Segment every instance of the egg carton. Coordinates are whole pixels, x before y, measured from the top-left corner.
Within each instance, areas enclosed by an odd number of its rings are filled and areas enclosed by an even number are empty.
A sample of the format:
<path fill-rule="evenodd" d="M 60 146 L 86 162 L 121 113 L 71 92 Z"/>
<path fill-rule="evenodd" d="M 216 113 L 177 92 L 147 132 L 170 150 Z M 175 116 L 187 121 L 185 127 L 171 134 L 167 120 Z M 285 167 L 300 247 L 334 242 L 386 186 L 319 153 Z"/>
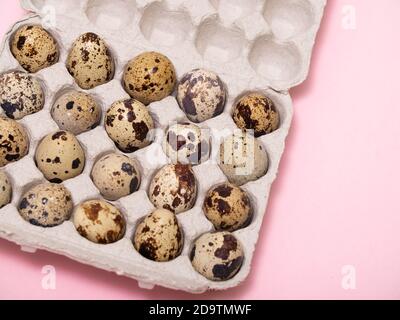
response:
<path fill-rule="evenodd" d="M 23 250 L 30 252 L 41 249 L 63 255 L 82 263 L 137 279 L 141 287 L 151 289 L 156 285 L 194 293 L 232 288 L 244 281 L 249 274 L 253 255 L 266 209 L 271 186 L 276 177 L 293 115 L 292 103 L 288 90 L 304 81 L 307 77 L 314 41 L 321 22 L 326 0 L 113 0 L 21 0 L 22 7 L 34 13 L 15 24 L 5 37 L 0 51 L 0 73 L 22 69 L 11 53 L 9 45 L 10 38 L 17 28 L 26 24 L 42 24 L 59 42 L 61 55 L 58 63 L 35 74 L 44 84 L 46 102 L 43 110 L 20 121 L 27 129 L 31 144 L 28 156 L 3 168 L 11 178 L 13 186 L 12 203 L 0 210 L 0 237 L 19 244 Z M 137 158 L 141 164 L 143 181 L 139 191 L 114 203 L 127 217 L 127 234 L 119 242 L 107 245 L 93 244 L 79 235 L 71 221 L 67 221 L 60 226 L 47 229 L 31 225 L 20 217 L 17 208 L 21 195 L 33 185 L 46 181 L 32 159 L 40 138 L 59 129 L 50 116 L 50 108 L 60 93 L 69 88 L 79 89 L 65 67 L 68 51 L 81 34 L 91 31 L 100 35 L 110 47 L 116 62 L 115 79 L 88 92 L 101 101 L 103 114 L 114 101 L 129 97 L 121 85 L 123 70 L 128 61 L 144 51 L 158 51 L 168 56 L 174 63 L 178 77 L 195 68 L 203 68 L 215 71 L 227 85 L 229 95 L 224 113 L 201 124 L 217 132 L 231 133 L 236 127 L 230 115 L 236 98 L 249 91 L 263 92 L 274 101 L 281 116 L 280 129 L 259 139 L 269 153 L 270 166 L 267 175 L 243 186 L 252 200 L 255 213 L 253 221 L 249 226 L 234 233 L 244 247 L 245 260 L 241 270 L 233 279 L 222 282 L 209 281 L 194 270 L 189 259 L 189 253 L 194 241 L 201 235 L 214 229 L 202 212 L 202 203 L 209 188 L 218 183 L 225 182 L 226 178 L 216 163 L 219 146 L 214 143 L 211 160 L 193 168 L 200 186 L 195 208 L 177 216 L 186 236 L 182 254 L 175 260 L 164 263 L 153 262 L 142 257 L 134 248 L 131 241 L 137 222 L 155 209 L 146 195 L 150 179 L 167 161 L 162 150 L 160 136 L 152 145 L 127 156 Z M 101 197 L 89 175 L 95 160 L 107 152 L 119 152 L 107 135 L 102 125 L 92 131 L 79 135 L 78 139 L 86 151 L 86 167 L 81 175 L 64 183 L 71 192 L 76 205 L 83 201 Z M 165 130 L 172 121 L 187 119 L 172 96 L 148 105 L 158 128 Z"/>

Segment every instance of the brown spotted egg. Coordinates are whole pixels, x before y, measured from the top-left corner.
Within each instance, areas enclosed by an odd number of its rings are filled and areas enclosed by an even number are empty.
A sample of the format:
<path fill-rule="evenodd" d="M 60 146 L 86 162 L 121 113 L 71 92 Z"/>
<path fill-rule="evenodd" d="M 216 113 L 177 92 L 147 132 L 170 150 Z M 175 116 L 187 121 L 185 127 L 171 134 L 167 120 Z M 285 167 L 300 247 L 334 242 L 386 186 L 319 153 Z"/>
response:
<path fill-rule="evenodd" d="M 227 95 L 226 87 L 218 75 L 213 72 L 201 69 L 196 69 L 185 74 L 178 84 L 177 100 L 181 108 L 192 122 L 198 123 L 206 121 L 223 113 L 225 106 Z"/>
<path fill-rule="evenodd" d="M 133 241 L 135 249 L 145 258 L 158 262 L 165 262 L 173 260 L 179 256 L 183 247 L 183 233 L 176 218 L 175 214 L 165 209 L 158 209 L 144 219 L 137 227 Z"/>
<path fill-rule="evenodd" d="M 71 217 L 73 206 L 71 193 L 62 185 L 48 183 L 44 183 L 34 187 L 24 194 L 20 202 L 18 207 L 21 217 L 30 223 L 36 226 L 47 227 L 52 227 L 60 225 Z"/>
<path fill-rule="evenodd" d="M 12 189 L 11 182 L 8 176 L 5 172 L 0 171 L 0 208 L 4 207 L 5 206 L 10 203 L 12 195 Z"/>
<path fill-rule="evenodd" d="M 67 68 L 69 72 L 74 78 L 79 87 L 86 90 L 91 89 L 108 82 L 113 79 L 115 69 L 115 65 L 109 49 L 104 41 L 97 34 L 91 33 L 85 33 L 78 38 L 73 44 L 67 59 Z"/>
<path fill-rule="evenodd" d="M 252 93 L 245 96 L 239 100 L 234 109 L 233 116 L 233 120 L 240 129 L 245 130 L 254 130 L 254 137 L 259 137 L 277 130 L 280 124 L 280 116 L 273 101 L 269 98 L 262 94 L 256 93 Z"/>
<path fill-rule="evenodd" d="M 37 79 L 28 74 L 21 72 L 9 72 L 0 76 L 0 114 L 5 115 L 9 118 L 19 120 L 28 115 L 33 114 L 43 109 L 45 97 L 41 84 Z"/>
<path fill-rule="evenodd" d="M 143 148 L 151 144 L 151 139 L 149 135 L 154 128 L 154 123 L 153 119 L 145 105 L 137 100 L 132 99 L 116 101 L 107 112 L 105 119 L 105 128 L 110 138 L 114 141 L 116 145 L 122 152 L 131 153 Z"/>
<path fill-rule="evenodd" d="M 178 214 L 192 209 L 196 201 L 197 195 L 197 182 L 193 171 L 190 165 L 174 164 L 176 165 L 166 165 L 155 175 L 151 182 L 149 190 L 149 198 L 156 208 L 162 208 Z"/>
<path fill-rule="evenodd" d="M 102 200 L 90 200 L 92 201 L 87 201 L 79 205 L 74 211 L 73 220 L 75 227 L 81 236 L 95 243 L 102 244 L 108 244 L 116 242 L 120 240 L 124 237 L 126 229 L 126 221 L 124 215 L 114 206 L 109 203 Z"/>
<path fill-rule="evenodd" d="M 59 58 L 59 50 L 57 42 L 51 34 L 40 26 L 38 25 L 26 25 L 21 27 L 16 31 L 11 40 L 11 52 L 23 68 L 29 72 L 34 73 L 40 70 L 48 67 L 58 62 Z"/>
<path fill-rule="evenodd" d="M 249 196 L 247 194 L 244 190 L 229 183 L 222 183 L 210 189 L 206 196 L 203 207 L 203 210 L 206 216 L 214 226 L 216 230 L 221 230 L 233 232 L 249 225 L 253 216 L 253 212 Z"/>
<path fill-rule="evenodd" d="M 79 142 L 73 134 L 66 131 L 59 131 L 45 137 L 39 144 L 36 151 L 35 158 L 36 165 L 48 181 L 55 183 L 60 183 L 64 181 L 75 177 L 81 174 L 85 165 L 85 153 Z"/>
<path fill-rule="evenodd" d="M 28 154 L 29 148 L 29 139 L 26 131 L 24 127 L 14 120 L 6 118 L 0 116 L 0 167 L 3 167 L 8 164 L 17 161 L 21 159 Z"/>
<path fill-rule="evenodd" d="M 187 123 L 176 124 L 169 127 L 164 138 L 163 147 L 165 153 L 173 163 L 196 165 L 200 164 L 208 160 L 211 152 L 210 133 L 207 129 L 203 129 L 193 124 Z"/>
<path fill-rule="evenodd" d="M 156 101 L 160 101 L 170 95 L 174 90 L 176 83 L 176 76 L 175 69 L 171 61 L 165 56 L 157 52 L 145 52 L 132 60 L 127 64 L 123 77 L 124 87 L 131 97 L 140 101 L 146 105 Z"/>
<path fill-rule="evenodd" d="M 225 281 L 231 279 L 239 272 L 244 260 L 244 254 L 242 246 L 233 234 L 225 231 L 205 234 L 195 241 L 190 257 L 194 269 L 204 277 L 212 281 Z"/>
<path fill-rule="evenodd" d="M 64 94 L 56 100 L 51 110 L 51 115 L 61 130 L 65 130 L 77 135 L 95 128 L 100 122 L 102 113 L 101 109 L 93 97 L 85 93 L 77 91 L 71 91 Z"/>
<path fill-rule="evenodd" d="M 96 162 L 93 168 L 91 176 L 94 183 L 104 198 L 111 201 L 115 201 L 121 198 L 129 195 L 135 192 L 139 189 L 141 181 L 141 177 L 137 162 L 134 160 L 124 155 L 116 154 L 107 154 Z"/>

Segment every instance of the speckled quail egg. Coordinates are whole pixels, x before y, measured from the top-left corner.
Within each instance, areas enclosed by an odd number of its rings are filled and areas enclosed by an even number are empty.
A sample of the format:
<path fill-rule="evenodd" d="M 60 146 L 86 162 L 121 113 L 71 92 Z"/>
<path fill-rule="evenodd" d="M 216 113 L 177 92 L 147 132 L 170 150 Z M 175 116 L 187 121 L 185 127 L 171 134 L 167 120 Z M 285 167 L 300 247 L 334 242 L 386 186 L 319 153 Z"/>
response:
<path fill-rule="evenodd" d="M 59 58 L 59 50 L 57 42 L 51 34 L 40 26 L 38 25 L 26 25 L 21 27 L 16 31 L 11 40 L 11 52 L 23 68 L 29 72 L 34 73 L 40 70 L 48 67 L 58 62 Z"/>
<path fill-rule="evenodd" d="M 161 208 L 169 210 L 177 214 L 190 210 L 195 204 L 197 196 L 197 182 L 193 171 L 190 165 L 174 164 L 176 165 L 168 165 L 163 167 L 154 177 L 151 182 L 149 190 L 149 198 L 156 208 Z"/>
<path fill-rule="evenodd" d="M 66 130 L 76 135 L 78 135 L 82 133 L 93 129 L 100 123 L 102 114 L 101 109 L 93 97 L 85 93 L 77 91 L 70 91 L 59 97 L 54 104 L 51 110 L 51 115 L 61 130 Z"/>
<path fill-rule="evenodd" d="M 145 52 L 130 61 L 126 67 L 123 77 L 123 82 L 126 90 L 132 98 L 136 99 L 147 105 L 153 102 L 162 100 L 171 94 L 174 90 L 176 83 L 176 76 L 175 69 L 171 61 L 165 56 L 157 52 Z"/>
<path fill-rule="evenodd" d="M 93 168 L 91 176 L 94 183 L 106 200 L 114 201 L 131 194 L 135 192 L 139 189 L 141 181 L 141 177 L 137 162 L 135 160 L 123 155 L 117 154 L 109 154 L 104 156 L 96 162 Z"/>
<path fill-rule="evenodd" d="M 208 160 L 211 152 L 210 138 L 210 134 L 209 130 L 201 128 L 193 124 L 187 123 L 177 124 L 171 126 L 167 131 L 164 139 L 163 146 L 164 151 L 171 161 L 174 163 L 197 165 L 202 163 Z"/>
<path fill-rule="evenodd" d="M 226 87 L 218 75 L 210 71 L 200 69 L 196 69 L 185 74 L 179 83 L 177 97 L 178 102 L 181 108 L 192 122 L 199 123 L 210 119 L 219 115 L 224 111 L 227 95 Z"/>
<path fill-rule="evenodd" d="M 149 135 L 154 128 L 154 123 L 153 119 L 145 105 L 137 100 L 132 99 L 116 101 L 107 112 L 105 119 L 105 128 L 110 138 L 114 141 L 116 145 L 122 152 L 129 153 L 134 152 L 151 144 L 151 138 Z"/>
<path fill-rule="evenodd" d="M 95 243 L 102 244 L 108 244 L 116 242 L 120 240 L 124 237 L 126 229 L 126 221 L 124 215 L 114 206 L 102 200 L 90 200 L 81 204 L 75 209 L 73 219 L 74 225 L 81 236 Z"/>
<path fill-rule="evenodd" d="M 253 212 L 250 199 L 246 192 L 240 188 L 229 183 L 222 183 L 210 189 L 206 196 L 203 207 L 203 210 L 206 216 L 213 224 L 216 230 L 221 230 L 233 232 L 249 225 L 253 216 Z"/>
<path fill-rule="evenodd" d="M 255 181 L 262 177 L 267 173 L 269 164 L 268 156 L 266 151 L 260 142 L 250 134 L 240 131 L 238 131 L 223 141 L 220 147 L 219 160 L 219 166 L 227 177 L 230 182 L 238 186 L 240 186 L 252 181 Z"/>
<path fill-rule="evenodd" d="M 9 72 L 0 76 L 0 114 L 5 115 L 9 118 L 19 120 L 28 115 L 33 114 L 43 109 L 45 97 L 42 87 L 39 81 L 31 75 L 21 72 Z"/>
<path fill-rule="evenodd" d="M 73 206 L 72 196 L 68 189 L 61 185 L 48 183 L 44 183 L 34 187 L 24 194 L 20 202 L 18 207 L 21 217 L 35 226 L 50 227 L 58 226 L 71 217 Z"/>
<path fill-rule="evenodd" d="M 190 256 L 191 261 L 193 266 L 196 271 L 206 278 L 212 281 L 225 281 L 231 279 L 239 272 L 244 260 L 244 254 L 242 246 L 235 236 L 228 232 L 224 231 L 205 234 L 195 241 Z"/>
<path fill-rule="evenodd" d="M 158 209 L 145 218 L 142 222 L 138 224 L 133 241 L 135 249 L 145 258 L 158 262 L 165 262 L 173 260 L 179 256 L 183 247 L 183 234 L 175 215 L 170 211 L 163 209 Z"/>
<path fill-rule="evenodd" d="M 10 203 L 12 195 L 12 187 L 11 182 L 9 178 L 5 172 L 0 171 L 0 208 L 4 207 L 5 206 Z"/>
<path fill-rule="evenodd" d="M 75 177 L 81 174 L 85 165 L 85 154 L 79 142 L 73 134 L 65 131 L 59 131 L 45 137 L 40 143 L 37 148 L 35 156 L 35 161 L 39 169 L 48 181 L 55 183 L 60 183 L 64 181 Z"/>
<path fill-rule="evenodd" d="M 24 127 L 14 120 L 0 116 L 0 168 L 12 162 L 18 161 L 28 154 L 29 148 L 29 139 L 26 131 Z"/>
<path fill-rule="evenodd" d="M 233 120 L 240 129 L 245 130 L 254 130 L 254 137 L 259 137 L 277 130 L 280 124 L 280 116 L 273 101 L 269 98 L 262 94 L 256 93 L 252 93 L 245 96 L 239 100 L 234 109 L 233 116 Z"/>
<path fill-rule="evenodd" d="M 85 33 L 78 38 L 73 44 L 67 59 L 67 68 L 69 72 L 74 78 L 77 84 L 83 89 L 91 89 L 95 87 L 106 83 L 113 79 L 115 68 L 114 60 L 106 43 L 97 35 L 93 33 Z"/>

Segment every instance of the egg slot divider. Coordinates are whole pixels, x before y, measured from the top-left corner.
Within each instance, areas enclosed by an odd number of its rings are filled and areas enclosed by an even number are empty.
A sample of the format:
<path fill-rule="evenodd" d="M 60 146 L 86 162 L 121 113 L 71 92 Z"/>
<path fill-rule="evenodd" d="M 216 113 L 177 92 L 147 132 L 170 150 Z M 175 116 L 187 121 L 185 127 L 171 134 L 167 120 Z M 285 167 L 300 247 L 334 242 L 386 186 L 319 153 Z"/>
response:
<path fill-rule="evenodd" d="M 277 175 L 280 160 L 283 153 L 293 114 L 292 102 L 288 90 L 304 81 L 307 76 L 313 47 L 323 14 L 326 0 L 147 0 L 71 0 L 67 1 L 45 0 L 21 0 L 22 7 L 34 13 L 15 24 L 4 38 L 0 53 L 0 73 L 22 69 L 11 53 L 9 44 L 12 34 L 22 25 L 44 23 L 44 27 L 56 38 L 60 47 L 59 63 L 33 74 L 43 82 L 46 102 L 43 110 L 19 121 L 27 129 L 30 139 L 30 152 L 26 157 L 2 169 L 10 176 L 13 187 L 13 202 L 0 210 L 0 237 L 19 244 L 24 251 L 31 252 L 41 249 L 66 256 L 76 261 L 138 280 L 140 287 L 150 289 L 157 285 L 193 293 L 232 288 L 243 282 L 249 274 L 255 248 L 265 213 L 271 186 Z M 121 241 L 107 245 L 94 244 L 79 235 L 70 220 L 57 227 L 47 229 L 31 225 L 20 217 L 17 206 L 22 195 L 32 186 L 46 181 L 34 162 L 34 155 L 37 145 L 44 136 L 59 129 L 50 114 L 51 107 L 59 93 L 70 88 L 80 90 L 66 69 L 67 54 L 74 41 L 85 32 L 95 32 L 109 45 L 116 64 L 116 72 L 112 81 L 88 91 L 100 102 L 104 114 L 114 101 L 129 97 L 122 87 L 122 76 L 124 67 L 130 59 L 145 51 L 158 51 L 169 57 L 176 68 L 178 79 L 185 73 L 196 68 L 204 68 L 216 72 L 228 87 L 228 97 L 224 114 L 200 124 L 215 130 L 237 129 L 231 115 L 234 103 L 244 92 L 257 91 L 265 94 L 274 101 L 281 115 L 281 124 L 277 132 L 257 138 L 267 150 L 270 162 L 268 175 L 242 186 L 251 198 L 255 214 L 250 226 L 233 233 L 243 245 L 245 258 L 242 268 L 234 278 L 221 282 L 209 281 L 194 270 L 189 259 L 189 253 L 195 239 L 214 228 L 202 212 L 202 205 L 206 192 L 213 186 L 227 180 L 216 163 L 219 146 L 213 140 L 211 160 L 193 168 L 199 184 L 197 201 L 194 209 L 176 216 L 184 231 L 184 250 L 176 260 L 163 263 L 153 262 L 142 257 L 134 248 L 131 240 L 137 223 L 154 210 L 146 192 L 151 178 L 168 161 L 161 147 L 162 135 L 158 134 L 153 144 L 128 156 L 138 160 L 141 167 L 142 183 L 139 191 L 112 203 L 123 212 L 127 220 L 127 233 Z M 89 176 L 94 163 L 100 156 L 110 152 L 120 153 L 108 136 L 102 124 L 95 129 L 77 136 L 86 153 L 85 171 L 79 176 L 63 183 L 71 191 L 75 206 L 86 200 L 102 198 Z M 171 121 L 186 119 L 175 98 L 171 96 L 161 101 L 150 104 L 149 109 L 159 129 L 166 130 Z"/>

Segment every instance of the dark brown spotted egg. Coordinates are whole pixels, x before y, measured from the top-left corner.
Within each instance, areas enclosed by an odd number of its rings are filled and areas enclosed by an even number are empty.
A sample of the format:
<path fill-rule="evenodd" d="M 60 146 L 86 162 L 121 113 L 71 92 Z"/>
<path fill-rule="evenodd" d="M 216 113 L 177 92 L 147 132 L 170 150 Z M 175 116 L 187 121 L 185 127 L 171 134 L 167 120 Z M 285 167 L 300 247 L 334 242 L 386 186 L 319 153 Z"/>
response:
<path fill-rule="evenodd" d="M 12 187 L 11 182 L 8 176 L 5 172 L 1 171 L 0 172 L 0 208 L 4 207 L 5 206 L 10 203 L 12 195 Z"/>
<path fill-rule="evenodd" d="M 105 128 L 109 136 L 120 150 L 126 153 L 131 153 L 143 148 L 151 144 L 150 134 L 154 127 L 154 122 L 146 106 L 137 100 L 132 99 L 116 101 L 107 112 L 105 119 Z"/>
<path fill-rule="evenodd" d="M 24 194 L 20 202 L 18 207 L 21 217 L 30 223 L 36 226 L 47 227 L 52 227 L 60 225 L 71 217 L 73 207 L 72 196 L 68 189 L 61 185 L 45 183 L 34 187 Z"/>
<path fill-rule="evenodd" d="M 45 137 L 39 144 L 36 151 L 35 158 L 36 165 L 48 181 L 55 183 L 60 183 L 64 181 L 75 177 L 81 174 L 85 165 L 85 153 L 79 142 L 73 134 L 66 131 L 59 131 Z"/>
<path fill-rule="evenodd" d="M 79 87 L 86 90 L 91 89 L 108 82 L 113 79 L 115 68 L 114 60 L 107 45 L 97 34 L 91 33 L 85 33 L 78 38 L 73 44 L 68 56 L 67 63 L 67 68 L 69 72 L 74 78 Z"/>
<path fill-rule="evenodd" d="M 210 189 L 206 196 L 203 207 L 203 210 L 206 216 L 213 224 L 216 230 L 221 230 L 233 232 L 249 225 L 253 216 L 253 212 L 249 196 L 247 194 L 244 190 L 229 183 L 222 183 Z"/>
<path fill-rule="evenodd" d="M 224 231 L 204 234 L 194 244 L 190 257 L 193 266 L 196 271 L 206 278 L 212 281 L 225 281 L 231 279 L 239 272 L 244 260 L 244 254 L 242 246 L 235 236 L 228 232 Z"/>
<path fill-rule="evenodd" d="M 8 164 L 17 161 L 21 159 L 28 154 L 29 148 L 29 139 L 26 131 L 24 127 L 14 120 L 0 116 L 0 167 L 3 167 Z"/>
<path fill-rule="evenodd" d="M 174 90 L 176 83 L 176 76 L 175 69 L 171 61 L 165 56 L 157 52 L 145 52 L 132 60 L 127 64 L 123 77 L 124 87 L 131 97 L 140 101 L 146 105 L 156 101 L 160 101 L 170 95 Z"/>
<path fill-rule="evenodd" d="M 158 262 L 165 262 L 173 260 L 179 256 L 183 247 L 183 234 L 175 215 L 170 211 L 163 209 L 158 209 L 148 216 L 138 225 L 134 236 L 133 243 L 136 250 L 145 258 Z"/>
<path fill-rule="evenodd" d="M 75 227 L 81 236 L 95 243 L 102 244 L 108 244 L 116 242 L 120 240 L 124 237 L 126 229 L 126 220 L 123 214 L 114 206 L 109 203 L 102 200 L 90 200 L 92 201 L 87 201 L 79 205 L 74 211 L 73 220 Z"/>
<path fill-rule="evenodd" d="M 77 91 L 71 91 L 64 94 L 56 100 L 51 110 L 51 115 L 61 130 L 65 130 L 77 135 L 93 129 L 100 123 L 102 113 L 101 109 L 95 100 L 91 95 Z"/>
<path fill-rule="evenodd" d="M 174 164 L 164 166 L 154 177 L 151 182 L 149 190 L 149 198 L 156 208 L 161 208 L 169 210 L 177 214 L 190 210 L 195 204 L 197 196 L 197 181 L 191 166 L 189 165 Z"/>
<path fill-rule="evenodd" d="M 200 69 L 196 69 L 184 75 L 180 81 L 178 87 L 177 99 L 181 108 L 192 122 L 199 123 L 210 119 L 223 113 L 225 106 L 227 95 L 226 87 L 218 75 L 211 71 Z"/>
<path fill-rule="evenodd" d="M 94 183 L 104 198 L 111 201 L 115 201 L 121 198 L 129 195 L 135 192 L 139 189 L 141 181 L 141 176 L 138 165 L 136 161 L 124 155 L 116 154 L 107 154 L 96 162 L 93 168 L 91 176 Z"/>
<path fill-rule="evenodd" d="M 33 114 L 43 109 L 45 97 L 41 84 L 37 79 L 28 74 L 21 72 L 9 72 L 0 76 L 0 114 L 5 115 L 9 118 L 19 120 L 28 115 Z"/>
<path fill-rule="evenodd" d="M 19 28 L 12 37 L 11 42 L 11 52 L 23 68 L 29 72 L 34 73 L 42 69 L 49 67 L 59 61 L 59 50 L 57 42 L 51 34 L 39 25 L 26 25 Z"/>
<path fill-rule="evenodd" d="M 280 116 L 274 103 L 271 99 L 262 94 L 256 93 L 252 93 L 245 96 L 238 101 L 234 109 L 233 116 L 233 120 L 240 129 L 245 130 L 253 130 L 256 138 L 272 132 L 278 129 L 280 124 Z"/>

